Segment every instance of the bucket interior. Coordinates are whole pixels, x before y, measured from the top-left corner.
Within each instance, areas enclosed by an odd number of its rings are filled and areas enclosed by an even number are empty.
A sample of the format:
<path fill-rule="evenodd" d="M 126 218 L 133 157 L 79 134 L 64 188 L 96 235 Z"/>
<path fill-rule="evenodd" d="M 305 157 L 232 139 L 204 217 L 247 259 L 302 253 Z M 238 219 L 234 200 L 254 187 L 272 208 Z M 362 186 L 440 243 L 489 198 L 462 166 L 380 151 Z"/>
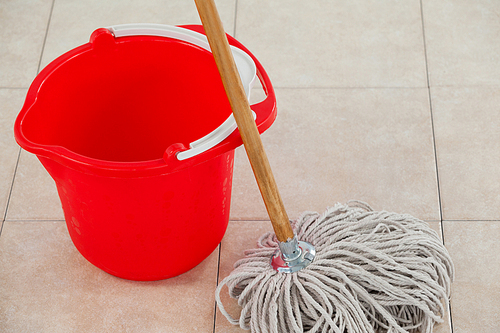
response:
<path fill-rule="evenodd" d="M 232 113 L 211 53 L 196 46 L 171 39 L 142 36 L 116 39 L 114 43 L 99 50 L 91 49 L 65 61 L 47 76 L 40 88 L 35 102 L 25 116 L 22 126 L 23 135 L 33 143 L 44 146 L 61 146 L 81 155 L 101 160 L 121 162 L 135 162 L 161 159 L 166 148 L 174 143 L 188 144 L 206 135 L 219 126 Z"/>

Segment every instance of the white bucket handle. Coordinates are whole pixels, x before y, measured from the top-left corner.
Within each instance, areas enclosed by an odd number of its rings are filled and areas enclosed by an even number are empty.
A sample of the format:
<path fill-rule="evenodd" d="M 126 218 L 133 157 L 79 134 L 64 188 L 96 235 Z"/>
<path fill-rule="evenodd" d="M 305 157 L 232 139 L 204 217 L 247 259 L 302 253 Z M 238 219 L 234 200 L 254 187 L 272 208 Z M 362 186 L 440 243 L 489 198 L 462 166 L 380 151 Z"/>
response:
<path fill-rule="evenodd" d="M 122 25 L 117 25 L 106 28 L 113 33 L 114 37 L 137 36 L 141 35 L 152 36 L 158 36 L 171 38 L 184 41 L 198 46 L 210 52 L 211 50 L 206 36 L 197 32 L 187 29 L 175 26 L 156 24 L 124 24 Z M 190 158 L 206 151 L 218 144 L 228 137 L 237 127 L 235 120 L 232 113 L 220 126 L 210 133 L 203 137 L 189 144 L 190 149 L 184 151 L 178 152 L 176 156 L 178 160 L 184 160 Z M 256 67 L 254 62 L 250 56 L 240 49 L 233 46 L 231 48 L 248 100 L 250 100 L 250 92 L 256 78 Z M 253 112 L 254 120 L 257 115 Z"/>

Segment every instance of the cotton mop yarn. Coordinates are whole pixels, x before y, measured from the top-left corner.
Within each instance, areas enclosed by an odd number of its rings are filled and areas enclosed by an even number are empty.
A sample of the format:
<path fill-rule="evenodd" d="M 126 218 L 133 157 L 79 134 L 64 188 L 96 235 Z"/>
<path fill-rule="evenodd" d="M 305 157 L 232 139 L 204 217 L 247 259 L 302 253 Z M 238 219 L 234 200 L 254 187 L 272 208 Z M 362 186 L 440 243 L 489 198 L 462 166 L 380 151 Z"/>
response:
<path fill-rule="evenodd" d="M 219 284 L 216 291 L 216 299 L 219 309 L 231 323 L 256 333 L 321 332 L 350 333 L 386 332 L 391 333 L 432 333 L 435 322 L 441 322 L 450 296 L 450 287 L 454 272 L 452 261 L 436 232 L 425 222 L 410 215 L 374 211 L 366 204 L 356 201 L 329 207 L 323 215 L 313 212 L 306 212 L 291 224 L 298 239 L 313 244 L 316 249 L 316 257 L 309 266 L 295 273 L 279 273 L 270 266 L 270 258 L 278 247 L 278 241 L 273 233 L 264 234 L 258 241 L 258 248 L 246 251 L 244 258 L 236 262 L 234 271 Z M 224 308 L 219 294 L 226 284 L 230 296 L 237 299 L 242 309 L 239 320 L 232 318 Z"/>

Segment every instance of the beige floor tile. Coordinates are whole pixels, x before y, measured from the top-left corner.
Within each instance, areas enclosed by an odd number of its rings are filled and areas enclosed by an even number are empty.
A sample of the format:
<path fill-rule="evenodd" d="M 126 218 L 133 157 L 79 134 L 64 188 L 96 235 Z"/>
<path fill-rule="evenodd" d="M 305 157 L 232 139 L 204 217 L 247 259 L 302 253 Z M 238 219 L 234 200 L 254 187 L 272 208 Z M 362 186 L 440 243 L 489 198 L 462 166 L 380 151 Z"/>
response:
<path fill-rule="evenodd" d="M 116 278 L 96 268 L 85 260 L 72 245 L 64 222 L 6 222 L 0 240 L 0 319 L 3 333 L 30 332 L 64 333 L 73 332 L 111 332 L 115 333 L 128 332 L 165 332 L 169 333 L 186 332 L 212 332 L 214 313 L 214 293 L 216 281 L 218 250 L 192 270 L 178 277 L 156 282 L 136 282 Z"/>
<path fill-rule="evenodd" d="M 448 220 L 464 220 L 476 219 L 496 220 L 500 215 L 500 171 L 499 167 L 500 163 L 500 112 L 498 106 L 500 102 L 500 88 L 477 87 L 475 88 L 435 88 L 431 89 L 438 163 L 440 187 L 443 212 L 443 219 Z"/>
<path fill-rule="evenodd" d="M 65 218 L 62 210 L 55 183 L 39 161 L 36 156 L 23 150 L 21 154 L 12 191 L 10 203 L 7 214 L 7 220 L 35 220 L 39 219 L 46 220 L 61 220 Z"/>
<path fill-rule="evenodd" d="M 423 7 L 427 57 L 430 81 L 431 86 L 450 85 L 456 86 L 463 85 L 469 85 L 500 84 L 500 43 L 498 42 L 500 33 L 500 2 L 488 0 L 423 0 Z"/>
<path fill-rule="evenodd" d="M 113 0 L 109 1 L 91 0 L 62 0 L 56 2 L 54 8 L 43 57 L 42 64 L 44 66 L 61 54 L 77 46 L 87 43 L 92 32 L 98 28 L 127 23 L 153 23 L 174 25 L 191 24 L 200 24 L 200 20 L 195 6 L 194 1 L 161 1 L 157 0 L 144 2 Z M 217 0 L 218 9 L 225 28 L 228 33 L 233 33 L 234 29 L 235 0 Z"/>
<path fill-rule="evenodd" d="M 467 333 L 471 332 L 496 333 L 500 325 L 500 318 L 497 313 L 500 308 L 500 283 L 498 278 L 500 274 L 500 262 L 497 257 L 500 250 L 500 221 L 481 222 L 473 221 L 451 221 L 445 221 L 444 227 L 445 235 L 445 242 L 455 263 L 456 279 L 452 286 L 452 299 L 451 303 L 454 333 Z"/>
<path fill-rule="evenodd" d="M 354 199 L 365 201 L 376 210 L 385 210 L 411 214 L 423 220 L 440 220 L 428 97 L 426 89 L 278 89 L 278 119 L 262 137 L 269 159 L 290 218 L 295 219 L 302 211 L 311 210 L 321 212 L 328 206 Z M 231 214 L 232 219 L 252 220 L 268 218 L 243 148 L 238 148 L 236 153 Z"/>
<path fill-rule="evenodd" d="M 279 87 L 422 87 L 427 86 L 420 2 L 416 0 L 407 1 L 381 0 L 375 1 L 371 0 L 310 2 L 282 0 L 278 1 L 255 0 L 238 2 L 236 37 L 241 41 L 257 56 L 269 73 L 275 85 Z"/>
<path fill-rule="evenodd" d="M 20 147 L 15 142 L 13 131 L 15 118 L 22 106 L 26 90 L 22 89 L 0 89 L 0 219 L 3 219 L 7 205 L 7 201 L 10 193 L 18 156 Z"/>
<path fill-rule="evenodd" d="M 1 1 L 0 14 L 0 87 L 28 87 L 31 82 L 36 75 L 41 54 L 46 30 L 52 4 L 53 0 L 25 0 L 21 1 L 11 0 Z"/>

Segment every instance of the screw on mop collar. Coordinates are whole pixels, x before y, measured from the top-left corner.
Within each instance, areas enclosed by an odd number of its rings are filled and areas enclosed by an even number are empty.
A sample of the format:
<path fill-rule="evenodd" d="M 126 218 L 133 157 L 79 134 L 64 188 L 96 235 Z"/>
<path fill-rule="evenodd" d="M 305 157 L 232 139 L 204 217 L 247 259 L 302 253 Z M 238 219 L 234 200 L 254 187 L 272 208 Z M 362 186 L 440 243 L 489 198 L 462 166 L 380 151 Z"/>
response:
<path fill-rule="evenodd" d="M 279 242 L 279 249 L 275 252 L 271 258 L 271 265 L 276 271 L 286 273 L 294 273 L 306 267 L 314 260 L 316 253 L 314 246 L 309 243 L 297 240 L 295 235 L 294 238 L 285 242 Z"/>

